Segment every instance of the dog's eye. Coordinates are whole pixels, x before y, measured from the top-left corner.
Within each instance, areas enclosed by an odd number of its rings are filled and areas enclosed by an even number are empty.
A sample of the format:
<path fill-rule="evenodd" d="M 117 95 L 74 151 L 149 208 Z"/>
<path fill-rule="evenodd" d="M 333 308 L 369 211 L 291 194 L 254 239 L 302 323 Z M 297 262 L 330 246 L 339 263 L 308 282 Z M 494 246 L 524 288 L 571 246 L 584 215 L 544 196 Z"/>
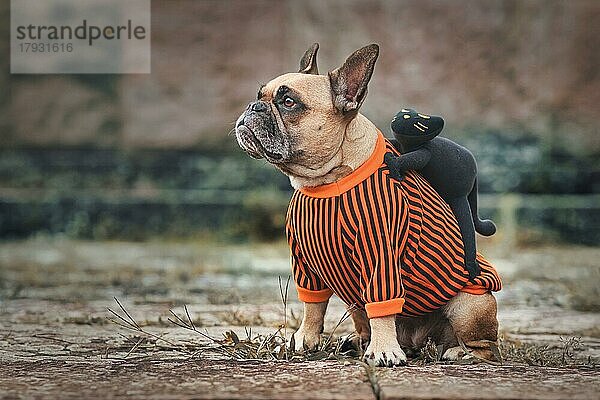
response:
<path fill-rule="evenodd" d="M 291 97 L 286 97 L 283 102 L 284 106 L 288 108 L 292 108 L 296 103 Z"/>

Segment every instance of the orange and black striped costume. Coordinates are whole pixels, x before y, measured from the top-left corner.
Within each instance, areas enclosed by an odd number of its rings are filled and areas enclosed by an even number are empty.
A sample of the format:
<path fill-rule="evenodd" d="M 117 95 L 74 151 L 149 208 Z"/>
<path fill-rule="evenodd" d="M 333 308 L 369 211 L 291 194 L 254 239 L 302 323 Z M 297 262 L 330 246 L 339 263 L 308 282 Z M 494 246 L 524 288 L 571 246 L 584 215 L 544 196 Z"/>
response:
<path fill-rule="evenodd" d="M 398 314 L 409 316 L 421 315 L 439 308 L 460 291 L 477 294 L 501 290 L 501 281 L 495 269 L 479 253 L 477 257 L 482 273 L 470 283 L 464 264 L 464 252 L 459 228 L 450 208 L 444 201 L 419 174 L 410 170 L 401 182 L 389 177 L 389 171 L 383 161 L 386 152 L 400 153 L 379 133 L 375 150 L 371 157 L 353 173 L 332 184 L 297 190 L 292 196 L 287 215 L 286 230 L 292 257 L 292 267 L 300 300 L 306 302 L 323 302 L 335 293 L 347 304 L 365 308 L 369 318 Z"/>

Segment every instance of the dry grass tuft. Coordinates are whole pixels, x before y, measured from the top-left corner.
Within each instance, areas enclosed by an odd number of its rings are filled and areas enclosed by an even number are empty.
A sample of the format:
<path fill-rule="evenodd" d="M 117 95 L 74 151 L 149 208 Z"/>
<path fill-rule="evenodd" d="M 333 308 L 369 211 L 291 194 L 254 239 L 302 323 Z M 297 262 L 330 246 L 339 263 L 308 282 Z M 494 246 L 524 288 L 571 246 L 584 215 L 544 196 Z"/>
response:
<path fill-rule="evenodd" d="M 123 328 L 135 332 L 135 336 L 127 337 L 123 346 L 130 346 L 124 359 L 128 359 L 135 353 L 147 353 L 152 349 L 175 351 L 192 358 L 204 352 L 213 352 L 223 356 L 239 360 L 285 360 L 295 362 L 322 360 L 351 360 L 364 364 L 360 360 L 363 354 L 362 345 L 354 334 L 336 338 L 335 333 L 339 326 L 349 318 L 354 310 L 350 308 L 345 312 L 331 332 L 323 334 L 320 346 L 313 350 L 294 351 L 294 337 L 288 342 L 288 330 L 295 330 L 301 322 L 288 308 L 288 291 L 290 280 L 289 275 L 285 284 L 279 277 L 279 288 L 282 302 L 283 322 L 270 334 L 253 334 L 252 329 L 246 326 L 244 337 L 239 337 L 237 333 L 231 330 L 224 332 L 222 338 L 213 338 L 206 329 L 201 330 L 197 320 L 193 319 L 185 304 L 182 316 L 170 309 L 169 323 L 192 332 L 202 338 L 202 342 L 186 341 L 175 342 L 160 334 L 152 333 L 143 325 L 137 322 L 119 300 L 115 298 L 119 312 L 107 308 L 112 315 L 108 320 Z M 530 344 L 504 338 L 498 344 L 490 342 L 490 347 L 499 362 L 480 359 L 462 344 L 464 352 L 472 357 L 453 364 L 469 364 L 484 362 L 494 365 L 500 365 L 505 361 L 509 364 L 514 363 L 535 366 L 571 366 L 592 365 L 591 360 L 581 360 L 576 357 L 577 351 L 582 349 L 580 338 L 573 337 L 562 339 L 560 346 Z M 422 366 L 440 363 L 444 348 L 429 339 L 410 361 L 412 365 Z M 228 322 L 236 326 L 260 325 L 264 322 L 258 314 L 250 318 L 239 312 L 230 313 Z"/>
<path fill-rule="evenodd" d="M 426 343 L 420 350 L 416 358 L 410 361 L 418 366 L 422 366 L 440 363 L 443 352 L 443 345 L 437 345 L 432 339 L 428 337 Z"/>
<path fill-rule="evenodd" d="M 294 351 L 293 337 L 289 343 L 286 338 L 288 329 L 295 329 L 299 324 L 299 319 L 291 311 L 291 317 L 288 316 L 288 292 L 290 280 L 289 275 L 285 284 L 279 277 L 279 286 L 283 309 L 283 323 L 277 327 L 273 333 L 267 335 L 259 334 L 253 334 L 251 328 L 245 328 L 245 337 L 241 338 L 234 331 L 230 330 L 223 333 L 223 338 L 214 338 L 205 330 L 200 330 L 190 314 L 186 305 L 183 306 L 183 315 L 179 315 L 174 310 L 169 310 L 171 315 L 168 320 L 171 324 L 195 333 L 204 339 L 203 343 L 175 342 L 161 335 L 148 331 L 145 326 L 137 322 L 119 300 L 115 297 L 114 299 L 118 306 L 118 311 L 108 308 L 112 316 L 108 317 L 109 321 L 125 329 L 135 332 L 134 337 L 127 337 L 126 340 L 131 346 L 124 359 L 140 350 L 148 351 L 148 346 L 161 346 L 184 354 L 191 358 L 206 351 L 210 351 L 239 360 L 286 360 L 295 362 L 331 359 L 336 360 L 359 358 L 362 354 L 358 347 L 356 338 L 352 335 L 337 337 L 333 336 L 338 327 L 351 316 L 352 309 L 345 312 L 332 331 L 323 335 L 320 346 L 316 349 L 312 350 L 305 349 L 299 352 Z M 263 322 L 259 315 L 250 320 L 239 311 L 229 315 L 229 322 L 235 325 L 252 325 L 257 324 L 257 319 Z"/>
<path fill-rule="evenodd" d="M 516 363 L 534 366 L 559 367 L 564 366 L 572 366 L 593 365 L 590 359 L 584 360 L 576 358 L 576 352 L 584 347 L 579 337 L 574 337 L 564 338 L 560 338 L 561 346 L 554 346 L 545 344 L 541 345 L 529 343 L 524 343 L 517 340 L 502 339 L 500 345 L 501 350 L 506 360 L 511 363 Z"/>

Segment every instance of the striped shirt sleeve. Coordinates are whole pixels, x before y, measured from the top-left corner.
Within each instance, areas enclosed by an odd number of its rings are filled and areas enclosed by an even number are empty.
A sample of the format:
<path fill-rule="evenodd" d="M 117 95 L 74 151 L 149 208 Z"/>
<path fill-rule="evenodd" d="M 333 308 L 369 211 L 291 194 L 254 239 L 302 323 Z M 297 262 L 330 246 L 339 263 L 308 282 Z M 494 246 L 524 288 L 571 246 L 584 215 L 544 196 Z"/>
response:
<path fill-rule="evenodd" d="M 359 194 L 364 205 L 359 211 L 361 222 L 356 238 L 355 248 L 356 256 L 362 268 L 363 277 L 362 282 L 363 298 L 368 317 L 371 318 L 380 317 L 402 313 L 404 302 L 404 289 L 402 283 L 400 260 L 400 253 L 397 249 L 397 244 L 392 244 L 393 238 L 400 237 L 396 233 L 400 226 L 399 221 L 391 220 L 387 211 L 388 207 L 397 208 L 399 204 L 392 204 L 388 198 L 385 190 L 373 190 L 378 188 L 371 188 L 368 182 L 361 187 Z M 392 215 L 399 215 L 395 211 Z"/>
<path fill-rule="evenodd" d="M 291 252 L 291 264 L 299 300 L 308 303 L 315 303 L 327 301 L 332 295 L 333 291 L 329 289 L 320 277 L 306 265 L 297 242 L 294 236 L 292 228 L 289 223 L 286 226 L 286 233 L 288 242 Z"/>

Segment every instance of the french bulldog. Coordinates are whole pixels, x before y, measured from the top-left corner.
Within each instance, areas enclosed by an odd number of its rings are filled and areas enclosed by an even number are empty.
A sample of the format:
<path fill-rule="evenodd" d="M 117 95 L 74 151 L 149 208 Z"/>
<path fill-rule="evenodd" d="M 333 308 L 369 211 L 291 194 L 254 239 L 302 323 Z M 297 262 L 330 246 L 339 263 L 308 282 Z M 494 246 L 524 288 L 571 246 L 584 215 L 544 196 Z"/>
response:
<path fill-rule="evenodd" d="M 332 197 L 338 195 L 352 177 L 372 167 L 374 154 L 389 146 L 376 126 L 358 110 L 366 99 L 368 84 L 372 76 L 379 53 L 379 45 L 371 44 L 352 53 L 340 67 L 323 75 L 319 75 L 316 58 L 319 46 L 316 42 L 303 54 L 298 73 L 287 73 L 277 77 L 259 88 L 256 100 L 249 103 L 236 122 L 235 131 L 238 144 L 250 157 L 266 160 L 288 176 L 297 193 L 322 193 L 314 197 L 319 201 L 325 187 Z M 464 346 L 459 346 L 459 337 L 469 350 L 467 356 L 489 359 L 495 358 L 489 344 L 497 341 L 496 300 L 489 291 L 477 292 L 454 291 L 442 304 L 432 306 L 432 310 L 421 315 L 411 314 L 408 299 L 397 298 L 371 305 L 366 297 L 378 298 L 377 288 L 371 291 L 365 289 L 363 298 L 357 300 L 359 309 L 352 314 L 357 333 L 368 345 L 364 353 L 364 361 L 373 366 L 397 366 L 407 364 L 406 350 L 421 348 L 429 337 L 445 348 L 443 359 L 456 360 L 465 356 Z M 329 296 L 333 293 L 344 299 L 345 289 L 319 272 L 308 277 L 294 270 L 300 300 L 304 299 L 303 321 L 294 336 L 296 351 L 319 346 Z M 396 298 L 409 292 L 409 280 L 412 269 L 398 262 L 392 267 L 397 284 L 379 281 L 379 285 L 396 290 Z M 381 182 L 401 194 L 410 179 L 428 184 L 411 170 L 401 183 L 389 178 L 384 166 L 376 170 Z M 321 242 L 326 243 L 336 238 L 326 236 L 337 229 L 321 222 L 321 213 L 313 217 L 301 216 L 298 221 L 305 221 L 309 229 L 322 229 L 324 233 Z M 346 273 L 343 278 L 348 286 L 357 287 L 375 281 L 367 275 L 354 277 Z M 310 244 L 295 243 L 296 232 L 288 232 L 293 259 Z M 469 279 L 467 270 L 456 270 L 458 279 L 463 286 Z M 391 197 L 377 214 L 392 212 Z M 390 244 L 383 231 L 370 238 Z M 301 266 L 297 259 L 296 267 L 306 267 L 306 275 L 319 266 Z M 335 276 L 335 262 L 328 263 L 329 272 Z M 448 218 L 446 225 L 457 230 L 456 222 Z M 365 212 L 362 204 L 356 204 L 356 213 Z M 388 225 L 385 231 L 403 232 Z M 398 280 L 400 275 L 408 277 L 404 284 Z M 299 201 L 295 194 L 291 202 Z M 385 274 L 380 279 L 387 279 Z"/>

